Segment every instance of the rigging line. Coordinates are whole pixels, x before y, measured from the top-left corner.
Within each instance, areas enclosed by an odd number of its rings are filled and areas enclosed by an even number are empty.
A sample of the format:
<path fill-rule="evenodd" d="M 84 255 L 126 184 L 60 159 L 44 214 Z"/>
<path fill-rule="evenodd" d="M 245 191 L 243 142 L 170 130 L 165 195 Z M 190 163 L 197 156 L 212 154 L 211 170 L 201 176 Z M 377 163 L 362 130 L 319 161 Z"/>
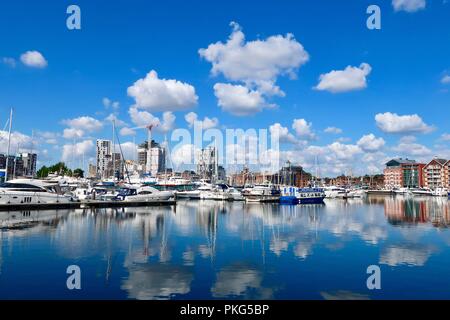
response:
<path fill-rule="evenodd" d="M 118 134 L 117 135 L 117 131 L 115 131 L 115 133 L 119 147 L 122 158 L 122 162 L 126 161 L 125 160 L 121 145 Z M 127 166 L 126 165 L 124 166 L 125 170 L 128 180 L 128 181 L 131 185 L 131 182 Z"/>

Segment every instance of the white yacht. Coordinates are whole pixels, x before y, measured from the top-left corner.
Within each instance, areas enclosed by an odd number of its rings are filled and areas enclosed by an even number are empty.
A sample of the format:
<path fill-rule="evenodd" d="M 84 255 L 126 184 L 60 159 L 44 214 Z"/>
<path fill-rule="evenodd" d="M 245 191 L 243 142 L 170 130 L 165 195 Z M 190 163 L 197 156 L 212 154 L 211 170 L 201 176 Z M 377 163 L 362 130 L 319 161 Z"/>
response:
<path fill-rule="evenodd" d="M 44 204 L 67 203 L 74 201 L 71 196 L 62 194 L 60 186 L 57 184 L 35 179 L 16 179 L 0 184 L 0 204 Z"/>
<path fill-rule="evenodd" d="M 161 191 L 153 187 L 147 186 L 138 187 L 130 185 L 122 188 L 119 190 L 118 194 L 115 198 L 115 200 L 123 201 L 138 202 L 142 202 L 163 201 L 173 199 L 175 196 L 173 191 Z"/>
<path fill-rule="evenodd" d="M 343 198 L 347 196 L 347 192 L 345 188 L 333 186 L 323 187 L 325 195 L 326 198 Z"/>
<path fill-rule="evenodd" d="M 176 191 L 177 198 L 182 199 L 200 199 L 200 192 L 197 188 L 197 190 L 188 190 Z"/>
<path fill-rule="evenodd" d="M 199 192 L 199 198 L 203 200 L 213 200 L 214 198 L 213 188 L 212 184 L 206 183 L 202 183 L 198 189 L 197 189 Z"/>
<path fill-rule="evenodd" d="M 432 191 L 430 189 L 426 188 L 411 188 L 410 191 L 411 194 L 415 196 L 430 196 L 432 195 Z"/>
<path fill-rule="evenodd" d="M 245 199 L 241 192 L 235 188 L 233 187 L 229 187 L 227 191 L 228 192 L 230 196 L 230 200 L 235 201 L 244 201 Z"/>
<path fill-rule="evenodd" d="M 243 195 L 247 202 L 278 202 L 280 198 L 280 190 L 272 185 L 264 184 L 262 185 L 256 185 L 251 188 L 245 188 L 243 191 Z"/>
<path fill-rule="evenodd" d="M 443 197 L 448 197 L 449 195 L 449 191 L 450 193 L 449 189 L 445 188 L 436 188 L 436 189 L 432 191 L 432 195 L 434 196 Z"/>

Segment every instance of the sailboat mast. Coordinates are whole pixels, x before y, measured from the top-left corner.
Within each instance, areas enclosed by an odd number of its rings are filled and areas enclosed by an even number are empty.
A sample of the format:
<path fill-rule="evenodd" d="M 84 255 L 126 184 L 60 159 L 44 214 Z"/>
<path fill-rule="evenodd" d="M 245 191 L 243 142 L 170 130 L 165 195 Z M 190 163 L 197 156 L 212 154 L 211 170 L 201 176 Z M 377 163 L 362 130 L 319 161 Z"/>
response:
<path fill-rule="evenodd" d="M 11 136 L 12 126 L 13 113 L 13 109 L 11 107 L 10 112 L 9 126 L 8 137 L 8 141 L 7 152 L 5 168 L 5 181 L 9 180 L 8 179 L 8 166 L 10 151 Z"/>
<path fill-rule="evenodd" d="M 114 182 L 115 174 L 115 120 L 112 120 L 112 128 L 113 132 L 112 142 L 113 146 L 112 155 L 113 173 L 113 180 Z"/>

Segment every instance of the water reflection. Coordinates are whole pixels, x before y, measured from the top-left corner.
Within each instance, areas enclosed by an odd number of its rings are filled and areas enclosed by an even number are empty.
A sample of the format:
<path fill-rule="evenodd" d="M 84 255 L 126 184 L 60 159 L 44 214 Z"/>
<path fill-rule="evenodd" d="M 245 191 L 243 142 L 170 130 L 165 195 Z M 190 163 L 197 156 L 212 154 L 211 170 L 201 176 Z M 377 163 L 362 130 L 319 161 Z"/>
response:
<path fill-rule="evenodd" d="M 26 284 L 17 284 L 17 272 L 26 266 L 23 257 L 29 254 L 35 269 L 27 272 L 36 272 L 51 285 L 55 273 L 61 273 L 61 265 L 80 264 L 90 281 L 89 286 L 80 293 L 83 298 L 174 299 L 179 298 L 240 298 L 244 299 L 300 298 L 331 299 L 354 298 L 372 298 L 365 285 L 365 270 L 369 264 L 377 263 L 390 267 L 382 272 L 393 279 L 391 285 L 396 286 L 395 278 L 405 274 L 405 268 L 415 268 L 411 276 L 420 275 L 421 282 L 416 281 L 417 291 L 413 290 L 404 294 L 416 294 L 418 298 L 427 286 L 427 278 L 434 283 L 435 276 L 448 278 L 441 266 L 449 263 L 450 230 L 448 231 L 450 206 L 448 199 L 371 197 L 365 200 L 329 200 L 326 205 L 290 206 L 234 202 L 194 201 L 179 202 L 177 206 L 143 208 L 87 209 L 32 212 L 25 214 L 17 212 L 0 213 L 0 223 L 4 226 L 0 235 L 0 298 L 23 295 L 29 298 L 36 298 Z M 47 292 L 48 297 L 71 297 L 67 291 L 55 284 Z M 447 288 L 437 291 L 450 299 L 450 280 L 442 280 L 439 284 Z M 383 298 L 397 298 L 399 293 L 384 292 Z M 343 277 L 337 277 L 326 267 L 333 263 L 333 272 L 341 272 Z M 425 276 L 420 271 L 424 266 L 433 271 Z M 16 227 L 11 228 L 12 222 L 18 222 Z"/>

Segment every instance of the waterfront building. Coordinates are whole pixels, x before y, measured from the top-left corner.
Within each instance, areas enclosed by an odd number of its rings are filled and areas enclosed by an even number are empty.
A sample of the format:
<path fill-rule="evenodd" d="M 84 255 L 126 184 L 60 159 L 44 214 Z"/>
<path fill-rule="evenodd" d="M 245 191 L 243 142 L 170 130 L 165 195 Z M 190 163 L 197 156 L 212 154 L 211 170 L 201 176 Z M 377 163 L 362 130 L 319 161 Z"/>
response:
<path fill-rule="evenodd" d="M 91 178 L 96 178 L 97 176 L 97 166 L 93 164 L 89 164 L 88 169 L 88 177 Z"/>
<path fill-rule="evenodd" d="M 426 164 L 418 163 L 415 160 L 398 158 L 397 159 L 393 159 L 387 162 L 384 171 L 384 186 L 389 189 L 396 188 L 410 187 L 413 188 L 424 187 L 423 170 Z"/>
<path fill-rule="evenodd" d="M 444 167 L 445 173 L 444 171 L 446 181 L 447 183 L 447 188 L 450 188 L 450 160 L 448 161 L 447 162 Z"/>
<path fill-rule="evenodd" d="M 33 153 L 21 153 L 20 156 L 19 156 L 23 163 L 23 174 L 24 176 L 33 177 L 36 175 L 37 159 L 37 154 Z M 17 163 L 16 166 L 17 168 Z"/>
<path fill-rule="evenodd" d="M 196 155 L 197 165 L 197 172 L 202 179 L 212 179 L 215 174 L 217 158 L 216 148 L 211 146 L 197 151 L 197 157 Z"/>
<path fill-rule="evenodd" d="M 110 163 L 112 160 L 112 144 L 110 140 L 97 140 L 96 145 L 96 158 L 97 176 L 100 178 L 105 178 L 109 177 L 108 171 Z"/>
<path fill-rule="evenodd" d="M 137 150 L 138 154 L 138 164 L 141 172 L 149 173 L 153 176 L 157 176 L 157 174 L 162 173 L 166 170 L 166 152 L 164 147 L 152 140 L 150 150 L 150 154 L 148 154 L 148 143 L 147 141 L 141 144 Z"/>
<path fill-rule="evenodd" d="M 8 174 L 8 180 L 13 179 L 19 177 L 30 176 L 34 176 L 36 173 L 36 162 L 37 158 L 36 154 L 30 154 L 33 156 L 24 157 L 28 162 L 26 165 L 24 159 L 22 156 L 24 154 L 15 155 L 17 156 L 11 155 L 8 158 L 8 168 L 6 169 L 6 155 L 0 153 L 0 181 L 4 180 L 6 174 L 6 170 Z M 24 167 L 27 166 L 27 168 Z"/>
<path fill-rule="evenodd" d="M 448 187 L 449 185 L 449 171 L 448 160 L 444 159 L 435 158 L 425 165 L 423 171 L 424 183 L 425 187 L 433 189 L 437 188 Z"/>

